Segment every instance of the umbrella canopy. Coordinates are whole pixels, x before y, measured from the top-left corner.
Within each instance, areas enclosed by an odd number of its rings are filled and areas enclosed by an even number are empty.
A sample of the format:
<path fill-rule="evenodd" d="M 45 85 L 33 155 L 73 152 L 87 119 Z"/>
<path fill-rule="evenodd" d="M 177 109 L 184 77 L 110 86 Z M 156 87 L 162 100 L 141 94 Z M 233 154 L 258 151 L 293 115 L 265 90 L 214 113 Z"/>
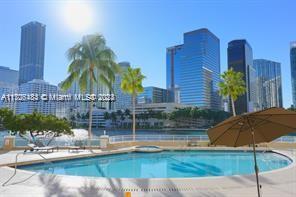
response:
<path fill-rule="evenodd" d="M 224 121 L 212 128 L 208 130 L 208 134 L 211 144 L 218 145 L 223 145 L 227 146 L 236 147 L 255 143 L 268 142 L 272 141 L 277 138 L 288 134 L 292 132 L 296 132 L 296 113 L 291 111 L 286 110 L 281 108 L 270 108 L 265 110 L 257 112 L 249 113 L 238 116 L 232 117 Z M 252 130 L 254 133 L 254 143 L 252 136 Z"/>
<path fill-rule="evenodd" d="M 257 112 L 249 113 L 238 116 L 232 117 L 222 122 L 216 126 L 208 130 L 208 134 L 211 144 L 218 145 L 224 145 L 228 146 L 235 147 L 252 144 L 253 146 L 253 151 L 255 168 L 257 187 L 258 197 L 260 197 L 260 189 L 258 172 L 259 172 L 257 165 L 256 156 L 255 143 L 268 142 L 272 141 L 277 138 L 292 132 L 296 132 L 296 113 L 291 111 L 286 110 L 281 108 L 270 108 Z"/>

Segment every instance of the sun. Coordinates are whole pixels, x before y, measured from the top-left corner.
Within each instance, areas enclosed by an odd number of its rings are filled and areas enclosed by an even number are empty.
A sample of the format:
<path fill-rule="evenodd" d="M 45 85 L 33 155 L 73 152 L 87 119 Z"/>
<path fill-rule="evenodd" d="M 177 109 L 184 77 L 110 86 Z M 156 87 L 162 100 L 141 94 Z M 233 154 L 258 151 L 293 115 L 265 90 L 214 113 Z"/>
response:
<path fill-rule="evenodd" d="M 84 32 L 92 26 L 93 22 L 93 11 L 91 7 L 91 5 L 86 2 L 80 1 L 69 1 L 64 4 L 64 5 L 62 10 L 65 23 L 68 27 L 74 31 L 79 32 Z"/>

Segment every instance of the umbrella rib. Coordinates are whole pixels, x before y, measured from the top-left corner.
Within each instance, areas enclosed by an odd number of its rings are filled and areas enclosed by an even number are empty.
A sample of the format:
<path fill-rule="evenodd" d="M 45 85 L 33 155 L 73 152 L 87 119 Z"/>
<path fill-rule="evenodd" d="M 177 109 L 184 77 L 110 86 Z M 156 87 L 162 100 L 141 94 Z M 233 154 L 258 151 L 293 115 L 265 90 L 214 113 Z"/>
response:
<path fill-rule="evenodd" d="M 265 122 L 266 121 L 271 117 L 273 116 L 271 115 L 265 115 L 269 117 L 263 119 L 261 118 L 250 116 L 249 115 L 249 119 L 252 119 L 256 121 L 257 118 L 258 120 L 259 118 L 260 122 L 256 124 L 254 124 L 253 128 L 254 128 L 260 124 Z"/>
<path fill-rule="evenodd" d="M 213 144 L 221 137 L 229 130 L 233 128 L 236 124 L 232 124 L 234 125 L 230 125 L 232 126 L 227 129 L 220 135 L 214 140 L 213 140 L 212 144 Z"/>
<path fill-rule="evenodd" d="M 261 120 L 264 121 L 276 124 L 286 127 L 292 129 L 296 129 L 296 127 L 291 127 L 284 124 L 273 121 L 267 119 L 263 119 L 256 117 L 256 118 Z M 265 123 L 263 122 L 263 124 L 267 124 Z M 257 127 L 259 126 L 257 125 L 256 125 Z M 270 116 L 272 116 L 271 114 Z"/>
<path fill-rule="evenodd" d="M 271 116 L 272 118 L 272 115 L 268 115 L 268 117 L 264 119 L 262 119 L 255 117 L 260 120 L 260 122 L 254 125 L 253 127 L 255 130 L 256 126 L 257 128 L 259 124 L 260 125 L 266 124 L 266 123 Z M 268 141 L 266 137 L 263 133 L 260 132 L 260 135 L 264 138 L 266 142 Z M 252 117 L 249 117 L 249 120 L 251 118 L 252 119 L 256 119 Z"/>

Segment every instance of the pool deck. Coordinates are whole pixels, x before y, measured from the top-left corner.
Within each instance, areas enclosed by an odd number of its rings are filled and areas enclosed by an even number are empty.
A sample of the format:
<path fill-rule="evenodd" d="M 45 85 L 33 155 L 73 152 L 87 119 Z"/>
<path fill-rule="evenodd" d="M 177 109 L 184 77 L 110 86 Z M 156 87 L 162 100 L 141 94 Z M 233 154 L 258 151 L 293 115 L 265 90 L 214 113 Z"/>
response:
<path fill-rule="evenodd" d="M 24 164 L 45 161 L 42 156 L 48 161 L 73 157 L 73 158 L 105 154 L 109 154 L 132 151 L 132 148 L 123 148 L 121 149 L 104 151 L 100 150 L 72 152 L 65 150 L 60 150 L 59 152 L 39 154 L 33 153 L 27 153 L 23 154 L 23 151 L 0 152 L 0 190 L 0 196 L 37 196 L 57 196 L 61 197 L 78 196 L 85 196 L 89 197 L 102 196 L 114 196 L 119 197 L 124 196 L 125 191 L 130 191 L 132 197 L 151 196 L 159 197 L 164 196 L 176 197 L 187 196 L 197 197 L 201 196 L 214 197 L 235 197 L 239 196 L 248 197 L 254 197 L 257 195 L 255 175 L 232 176 L 222 177 L 190 178 L 157 178 L 153 179 L 105 178 L 99 178 L 59 175 L 40 174 L 33 172 L 21 170 L 17 170 L 16 174 L 7 183 L 7 181 L 14 173 L 14 169 L 6 166 L 11 165 L 15 162 L 16 155 L 18 155 L 18 161 Z M 259 177 L 262 190 L 263 197 L 296 197 L 296 150 L 285 151 L 278 151 L 290 156 L 294 161 L 290 166 L 281 169 L 260 173 Z M 195 149 L 225 150 L 230 148 L 214 148 L 192 148 Z M 242 148 L 244 150 L 249 148 Z"/>

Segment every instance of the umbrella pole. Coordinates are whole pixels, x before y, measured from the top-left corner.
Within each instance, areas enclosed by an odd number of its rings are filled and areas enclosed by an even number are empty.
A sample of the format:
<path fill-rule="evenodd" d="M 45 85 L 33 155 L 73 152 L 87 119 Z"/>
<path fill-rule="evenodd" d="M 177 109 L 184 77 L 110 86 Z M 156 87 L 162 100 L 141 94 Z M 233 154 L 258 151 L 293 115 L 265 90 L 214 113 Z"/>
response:
<path fill-rule="evenodd" d="M 255 169 L 256 177 L 257 187 L 258 197 L 260 197 L 260 191 L 259 182 L 258 169 L 256 157 L 255 143 L 254 132 L 252 127 L 252 131 L 251 134 L 252 132 L 253 146 L 253 151 L 254 157 Z"/>

